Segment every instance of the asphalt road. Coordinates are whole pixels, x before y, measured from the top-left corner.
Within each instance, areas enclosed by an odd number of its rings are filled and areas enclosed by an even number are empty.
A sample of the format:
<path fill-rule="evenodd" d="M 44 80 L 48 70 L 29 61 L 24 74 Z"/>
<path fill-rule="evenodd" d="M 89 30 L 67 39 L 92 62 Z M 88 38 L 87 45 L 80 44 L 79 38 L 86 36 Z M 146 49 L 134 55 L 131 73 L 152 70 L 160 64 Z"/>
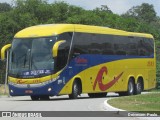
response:
<path fill-rule="evenodd" d="M 105 98 L 89 98 L 87 94 L 83 94 L 83 95 L 78 98 L 79 99 L 73 100 L 69 99 L 68 95 L 61 96 L 55 97 L 50 97 L 50 100 L 46 101 L 32 101 L 29 96 L 11 97 L 4 97 L 0 98 L 0 111 L 104 111 L 104 101 L 109 98 L 110 98 L 109 96 Z M 114 94 L 110 96 L 112 97 L 117 96 L 119 95 Z"/>
<path fill-rule="evenodd" d="M 104 101 L 111 98 L 118 97 L 118 94 L 111 93 L 109 94 L 108 94 L 106 98 L 89 98 L 88 95 L 85 94 L 79 97 L 78 99 L 74 100 L 70 100 L 68 96 L 67 95 L 55 97 L 50 97 L 50 100 L 46 101 L 32 101 L 29 96 L 13 97 L 0 97 L 0 111 L 84 111 L 94 111 L 103 111 L 107 110 L 106 112 L 107 114 L 107 111 L 112 111 L 112 109 L 110 108 L 105 108 L 104 105 Z M 114 114 L 116 113 L 111 113 L 112 115 L 110 116 L 115 116 L 117 117 L 111 119 L 114 120 L 143 120 L 146 118 L 136 118 L 122 117 L 122 115 Z M 99 119 L 99 120 L 104 118 L 103 117 L 97 118 L 99 117 L 94 117 L 92 120 Z M 38 118 L 38 120 L 46 120 L 46 118 Z M 76 120 L 72 117 L 72 118 L 67 117 L 67 119 L 72 120 L 72 119 Z M 92 118 L 87 118 L 83 117 L 83 118 L 91 120 Z M 15 118 L 24 120 L 24 118 Z M 9 120 L 8 118 L 4 118 L 2 119 Z M 65 119 L 63 118 L 56 118 L 59 119 Z M 52 118 L 47 118 L 50 119 L 54 119 Z M 64 113 L 62 112 L 61 112 L 62 114 Z M 104 119 L 106 119 L 105 117 Z M 146 119 L 148 120 L 148 118 Z M 95 113 L 96 115 L 96 112 Z"/>

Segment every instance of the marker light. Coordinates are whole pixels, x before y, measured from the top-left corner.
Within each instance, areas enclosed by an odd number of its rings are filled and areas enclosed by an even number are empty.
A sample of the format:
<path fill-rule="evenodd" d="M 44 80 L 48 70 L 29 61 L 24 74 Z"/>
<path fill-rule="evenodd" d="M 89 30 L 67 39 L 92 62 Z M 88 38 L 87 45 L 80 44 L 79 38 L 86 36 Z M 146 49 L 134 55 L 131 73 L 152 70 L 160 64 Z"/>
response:
<path fill-rule="evenodd" d="M 13 93 L 13 90 L 10 90 L 11 93 Z"/>
<path fill-rule="evenodd" d="M 49 92 L 53 89 L 50 88 L 48 88 L 48 92 Z"/>

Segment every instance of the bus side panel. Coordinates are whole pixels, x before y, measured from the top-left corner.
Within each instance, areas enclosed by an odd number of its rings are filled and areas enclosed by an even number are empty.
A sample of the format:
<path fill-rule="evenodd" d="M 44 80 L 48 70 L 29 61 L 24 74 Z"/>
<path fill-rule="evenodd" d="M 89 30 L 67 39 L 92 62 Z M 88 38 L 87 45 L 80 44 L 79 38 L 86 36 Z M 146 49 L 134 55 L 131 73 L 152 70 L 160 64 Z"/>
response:
<path fill-rule="evenodd" d="M 131 59 L 117 60 L 96 65 L 85 69 L 76 74 L 72 77 L 68 81 L 62 89 L 59 94 L 69 94 L 72 92 L 72 88 L 73 82 L 76 78 L 79 78 L 81 80 L 82 84 L 82 93 L 89 93 L 108 92 L 114 92 L 127 91 L 128 85 L 128 81 L 130 77 L 133 77 L 135 80 L 135 84 L 137 83 L 138 77 L 142 77 L 143 79 L 144 85 L 144 89 L 147 90 L 155 87 L 155 67 L 151 66 L 148 66 L 148 61 L 153 61 L 153 59 L 152 58 L 148 59 L 144 58 L 140 58 L 136 59 Z M 75 67 L 75 69 L 78 69 L 78 67 Z M 69 74 L 70 72 L 71 71 L 66 72 Z"/>
<path fill-rule="evenodd" d="M 153 66 L 149 66 L 148 68 L 148 61 L 153 61 L 153 59 L 139 58 L 141 59 L 131 59 L 119 60 L 105 63 L 93 66 L 94 67 L 90 67 L 82 71 L 76 75 L 71 79 L 60 93 L 62 94 L 63 93 L 68 94 L 66 93 L 71 93 L 71 87 L 73 82 L 76 77 L 80 78 L 82 82 L 82 92 L 85 93 L 89 93 L 108 92 L 114 92 L 127 91 L 128 83 L 129 78 L 132 77 L 135 79 L 135 83 L 136 85 L 139 76 L 143 78 L 144 82 L 144 89 L 146 90 L 155 87 L 155 81 L 154 83 L 155 77 L 155 70 Z"/>

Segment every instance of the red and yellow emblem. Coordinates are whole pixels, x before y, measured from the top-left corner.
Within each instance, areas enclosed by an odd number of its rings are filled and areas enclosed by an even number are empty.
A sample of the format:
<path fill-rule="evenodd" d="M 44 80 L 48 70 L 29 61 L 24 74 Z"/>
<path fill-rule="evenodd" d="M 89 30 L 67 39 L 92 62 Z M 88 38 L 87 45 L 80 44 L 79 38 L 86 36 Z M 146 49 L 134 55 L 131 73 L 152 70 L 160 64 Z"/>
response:
<path fill-rule="evenodd" d="M 108 83 L 107 84 L 103 84 L 102 79 L 104 72 L 107 76 L 108 72 L 107 66 L 106 68 L 105 66 L 101 68 L 98 73 L 93 86 L 93 89 L 94 91 L 98 82 L 99 89 L 102 91 L 104 91 L 108 89 L 114 85 L 120 78 L 123 74 L 123 72 L 121 73 Z"/>

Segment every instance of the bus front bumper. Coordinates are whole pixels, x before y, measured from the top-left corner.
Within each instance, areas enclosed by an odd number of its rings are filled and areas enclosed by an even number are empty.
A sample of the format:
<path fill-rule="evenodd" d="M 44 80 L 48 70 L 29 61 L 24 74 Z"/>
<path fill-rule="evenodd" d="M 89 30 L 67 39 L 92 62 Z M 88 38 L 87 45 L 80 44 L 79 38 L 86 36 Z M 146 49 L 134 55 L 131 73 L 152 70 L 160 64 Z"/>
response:
<path fill-rule="evenodd" d="M 9 92 L 11 96 L 31 96 L 44 95 L 53 96 L 58 95 L 59 91 L 58 93 L 59 90 L 56 89 L 53 84 L 42 85 L 36 84 L 18 84 L 12 85 L 14 84 L 9 84 Z"/>

